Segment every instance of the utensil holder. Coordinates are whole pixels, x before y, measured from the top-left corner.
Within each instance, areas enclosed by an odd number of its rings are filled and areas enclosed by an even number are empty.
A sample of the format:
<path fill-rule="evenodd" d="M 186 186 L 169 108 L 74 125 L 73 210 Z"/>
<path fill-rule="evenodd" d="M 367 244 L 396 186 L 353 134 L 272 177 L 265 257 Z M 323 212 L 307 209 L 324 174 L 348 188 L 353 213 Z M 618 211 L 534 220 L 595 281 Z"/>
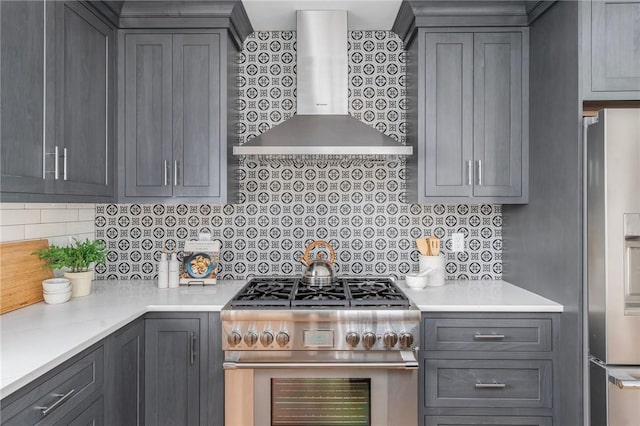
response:
<path fill-rule="evenodd" d="M 445 265 L 443 256 L 427 256 L 419 255 L 419 270 L 422 271 L 428 268 L 433 269 L 427 276 L 427 286 L 441 286 L 445 284 L 445 271 L 444 269 Z"/>

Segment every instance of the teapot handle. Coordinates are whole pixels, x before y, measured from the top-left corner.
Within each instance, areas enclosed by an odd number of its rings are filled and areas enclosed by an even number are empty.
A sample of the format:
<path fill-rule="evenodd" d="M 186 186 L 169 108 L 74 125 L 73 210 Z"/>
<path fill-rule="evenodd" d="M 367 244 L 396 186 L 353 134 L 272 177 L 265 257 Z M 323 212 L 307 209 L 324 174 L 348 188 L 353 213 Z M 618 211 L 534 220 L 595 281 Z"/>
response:
<path fill-rule="evenodd" d="M 305 251 L 304 255 L 300 260 L 304 262 L 308 266 L 311 262 L 309 255 L 313 249 L 320 246 L 324 246 L 329 252 L 329 256 L 328 263 L 333 264 L 335 260 L 335 252 L 332 246 L 327 242 L 323 240 L 316 240 L 308 245 Z"/>

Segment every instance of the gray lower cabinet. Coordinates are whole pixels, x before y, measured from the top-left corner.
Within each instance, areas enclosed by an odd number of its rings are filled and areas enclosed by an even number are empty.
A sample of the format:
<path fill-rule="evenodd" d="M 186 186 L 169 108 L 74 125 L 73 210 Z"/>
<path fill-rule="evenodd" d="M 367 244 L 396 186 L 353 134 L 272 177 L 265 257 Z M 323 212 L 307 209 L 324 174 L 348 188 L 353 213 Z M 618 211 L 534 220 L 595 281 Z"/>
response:
<path fill-rule="evenodd" d="M 124 61 L 124 142 L 121 147 L 124 166 L 121 170 L 121 191 L 124 198 L 155 197 L 206 198 L 211 201 L 226 202 L 227 166 L 227 92 L 227 53 L 231 48 L 226 31 L 203 33 L 127 33 L 123 35 Z"/>
<path fill-rule="evenodd" d="M 130 423 L 108 423 L 105 419 L 104 397 L 101 396 L 87 406 L 83 404 L 74 410 L 62 420 L 55 425 L 58 426 L 85 426 L 89 425 L 91 426 L 114 425 L 116 424 L 121 425 L 127 425 Z"/>
<path fill-rule="evenodd" d="M 472 425 L 551 426 L 557 408 L 553 389 L 554 373 L 555 348 L 557 336 L 557 314 L 533 313 L 474 313 L 424 313 L 422 323 L 422 346 L 420 354 L 421 371 L 419 389 L 419 405 L 421 424 L 427 426 L 452 425 Z"/>
<path fill-rule="evenodd" d="M 145 320 L 145 425 L 164 425 L 168 424 L 185 425 L 207 425 L 208 406 L 208 345 L 207 338 L 209 331 L 208 314 L 195 313 L 149 314 Z"/>
<path fill-rule="evenodd" d="M 12 426 L 34 425 L 103 424 L 103 417 L 101 413 L 103 409 L 103 385 L 105 380 L 104 353 L 102 342 L 76 356 L 23 388 L 2 400 L 2 425 Z M 91 419 L 96 420 L 93 424 Z"/>
<path fill-rule="evenodd" d="M 426 416 L 424 426 L 456 426 L 471 425 L 494 426 L 552 426 L 552 422 L 551 418 L 545 417 L 521 417 L 503 416 L 499 417 L 489 416 Z"/>
<path fill-rule="evenodd" d="M 2 115 L 0 190 L 5 201 L 109 201 L 114 193 L 113 177 L 111 171 L 114 159 L 113 145 L 115 61 L 115 32 L 88 3 L 76 1 L 45 2 L 39 1 L 2 1 L 0 5 L 2 23 L 0 47 L 1 55 L 1 111 Z"/>
<path fill-rule="evenodd" d="M 585 30 L 583 35 L 585 86 L 584 96 L 586 100 L 640 100 L 640 0 L 601 0 L 582 3 Z"/>
<path fill-rule="evenodd" d="M 144 401 L 145 379 L 144 371 L 145 353 L 145 320 L 140 319 L 116 332 L 106 339 L 106 369 L 108 376 L 105 385 L 105 397 L 106 401 L 105 424 L 110 425 L 124 425 L 137 426 L 144 425 Z"/>
<path fill-rule="evenodd" d="M 527 203 L 528 156 L 527 133 L 528 38 L 526 29 L 496 29 L 489 32 L 435 32 L 421 28 L 408 48 L 408 66 L 409 142 L 417 148 L 417 155 L 408 162 L 409 172 L 416 176 L 411 181 L 409 195 L 413 201 L 424 202 L 469 201 L 470 197 L 482 202 Z"/>

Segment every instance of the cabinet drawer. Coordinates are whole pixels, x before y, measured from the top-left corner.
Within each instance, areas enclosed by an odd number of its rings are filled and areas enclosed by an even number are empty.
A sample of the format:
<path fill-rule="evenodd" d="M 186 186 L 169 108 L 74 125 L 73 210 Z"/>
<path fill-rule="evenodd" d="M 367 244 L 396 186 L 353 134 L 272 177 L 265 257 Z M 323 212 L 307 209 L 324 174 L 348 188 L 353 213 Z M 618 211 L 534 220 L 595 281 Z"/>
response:
<path fill-rule="evenodd" d="M 429 407 L 489 407 L 512 408 L 550 408 L 552 399 L 551 361 L 545 360 L 426 360 L 425 377 L 426 388 L 425 395 L 425 404 Z"/>
<path fill-rule="evenodd" d="M 552 421 L 550 417 L 523 417 L 501 416 L 425 416 L 425 426 L 455 426 L 472 425 L 495 426 L 552 426 Z"/>
<path fill-rule="evenodd" d="M 3 401 L 2 414 L 3 425 L 32 425 L 54 421 L 67 413 L 95 391 L 101 389 L 104 379 L 104 351 L 102 346 L 79 359 L 64 365 L 50 377 L 35 387 L 21 395 L 7 405 Z"/>
<path fill-rule="evenodd" d="M 551 319 L 494 319 L 469 318 L 465 319 L 424 319 L 424 334 L 425 350 L 436 351 L 450 350 L 473 351 L 509 351 L 513 352 L 534 351 L 551 351 L 552 347 L 551 338 Z"/>

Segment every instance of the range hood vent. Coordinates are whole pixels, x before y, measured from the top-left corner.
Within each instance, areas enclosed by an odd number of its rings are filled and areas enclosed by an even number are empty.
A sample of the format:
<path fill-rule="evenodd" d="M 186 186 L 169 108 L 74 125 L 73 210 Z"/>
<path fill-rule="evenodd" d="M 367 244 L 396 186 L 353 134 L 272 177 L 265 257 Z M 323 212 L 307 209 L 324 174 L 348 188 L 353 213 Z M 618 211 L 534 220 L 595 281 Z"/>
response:
<path fill-rule="evenodd" d="M 297 11 L 297 115 L 239 146 L 233 147 L 233 154 L 262 161 L 286 163 L 312 163 L 316 161 L 354 162 L 398 160 L 413 153 L 412 147 L 403 145 L 386 135 L 348 115 L 348 66 L 347 11 Z"/>

